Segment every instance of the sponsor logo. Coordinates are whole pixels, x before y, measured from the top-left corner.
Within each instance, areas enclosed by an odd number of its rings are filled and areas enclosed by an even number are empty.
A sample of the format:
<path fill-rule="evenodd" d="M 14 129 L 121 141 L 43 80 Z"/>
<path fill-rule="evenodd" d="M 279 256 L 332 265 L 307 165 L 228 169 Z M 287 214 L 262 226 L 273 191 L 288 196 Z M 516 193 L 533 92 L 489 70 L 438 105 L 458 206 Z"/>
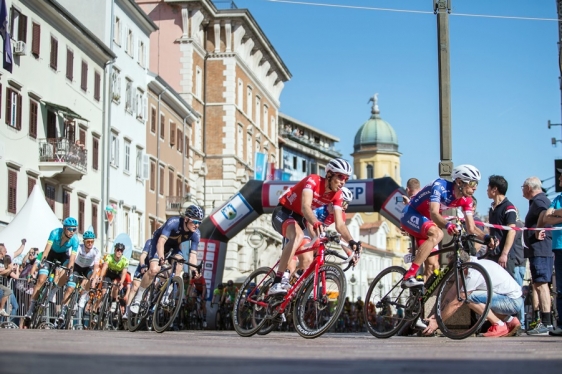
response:
<path fill-rule="evenodd" d="M 287 201 L 288 200 L 290 204 L 294 204 L 293 203 L 297 197 L 297 194 L 296 193 L 292 193 L 291 195 L 287 197 Z"/>
<path fill-rule="evenodd" d="M 233 220 L 236 217 L 237 213 L 236 209 L 235 208 L 232 204 L 228 204 L 223 208 L 222 207 L 221 212 L 225 218 L 229 220 Z"/>
<path fill-rule="evenodd" d="M 418 229 L 419 229 L 419 217 L 415 216 L 411 216 L 408 220 L 408 224 L 409 224 L 414 227 Z"/>

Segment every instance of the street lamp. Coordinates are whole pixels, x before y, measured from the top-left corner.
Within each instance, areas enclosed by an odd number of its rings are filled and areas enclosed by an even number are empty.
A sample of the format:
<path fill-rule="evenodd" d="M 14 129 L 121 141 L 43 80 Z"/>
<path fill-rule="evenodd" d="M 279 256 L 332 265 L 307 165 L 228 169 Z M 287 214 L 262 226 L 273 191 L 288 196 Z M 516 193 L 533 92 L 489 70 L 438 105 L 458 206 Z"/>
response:
<path fill-rule="evenodd" d="M 356 277 L 355 279 L 355 274 L 353 273 L 349 281 L 352 286 L 352 300 L 355 300 L 355 286 L 357 282 Z"/>
<path fill-rule="evenodd" d="M 554 137 L 552 137 L 551 140 L 552 146 L 555 147 L 556 147 L 558 142 L 562 142 L 562 140 L 561 139 L 557 139 Z"/>
<path fill-rule="evenodd" d="M 264 238 L 263 234 L 262 234 L 258 231 L 255 228 L 252 233 L 253 234 L 248 235 L 247 240 L 248 244 L 252 247 L 254 251 L 253 261 L 254 269 L 252 270 L 256 270 L 258 266 L 258 248 L 261 247 L 265 239 Z"/>

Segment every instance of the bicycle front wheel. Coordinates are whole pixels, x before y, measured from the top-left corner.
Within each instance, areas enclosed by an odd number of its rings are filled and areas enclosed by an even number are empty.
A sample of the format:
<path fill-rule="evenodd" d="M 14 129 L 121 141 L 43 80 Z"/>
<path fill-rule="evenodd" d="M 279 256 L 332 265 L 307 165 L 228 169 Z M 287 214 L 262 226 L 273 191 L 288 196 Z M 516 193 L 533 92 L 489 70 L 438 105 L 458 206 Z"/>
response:
<path fill-rule="evenodd" d="M 293 313 L 293 320 L 296 331 L 304 338 L 315 338 L 320 336 L 331 328 L 343 310 L 346 291 L 345 275 L 342 269 L 338 265 L 326 264 L 319 269 L 317 281 L 315 286 L 315 275 L 313 272 L 303 283 L 295 301 L 295 307 Z"/>
<path fill-rule="evenodd" d="M 274 273 L 269 267 L 263 267 L 254 271 L 244 282 L 235 298 L 232 314 L 232 323 L 236 331 L 240 336 L 247 337 L 254 335 L 261 329 L 266 322 L 267 311 L 268 307 L 264 305 L 266 302 L 266 296 L 273 282 Z M 230 328 L 227 321 L 227 315 L 221 314 L 223 325 L 225 329 Z"/>
<path fill-rule="evenodd" d="M 397 333 L 407 321 L 406 316 L 407 305 L 410 298 L 410 289 L 401 289 L 401 283 L 406 270 L 399 266 L 392 266 L 383 270 L 374 280 L 371 284 L 367 292 L 365 304 L 363 310 L 364 318 L 368 331 L 374 336 L 378 338 L 387 338 L 391 337 Z"/>
<path fill-rule="evenodd" d="M 151 283 L 149 287 L 145 289 L 140 302 L 138 313 L 134 313 L 129 310 L 129 316 L 127 325 L 130 332 L 135 332 L 141 327 L 142 323 L 147 317 L 150 311 L 151 307 L 151 301 L 153 300 L 154 288 L 154 283 Z"/>
<path fill-rule="evenodd" d="M 183 280 L 179 276 L 175 276 L 165 284 L 161 290 L 156 305 L 153 317 L 153 327 L 155 331 L 161 333 L 167 330 L 174 321 L 181 307 L 183 292 Z"/>
<path fill-rule="evenodd" d="M 80 322 L 76 322 L 75 317 L 76 317 L 75 312 L 75 307 L 77 303 L 79 295 L 79 291 L 75 289 L 72 294 L 69 302 L 65 319 L 65 323 L 64 328 L 68 330 L 72 330 L 73 329 L 73 325 L 82 323 Z"/>
<path fill-rule="evenodd" d="M 481 265 L 473 262 L 461 263 L 460 268 L 454 269 L 446 274 L 441 283 L 438 290 L 436 302 L 436 320 L 440 330 L 446 337 L 457 340 L 466 338 L 478 332 L 485 321 L 489 310 L 492 296 L 492 283 L 488 273 Z M 484 296 L 486 300 L 484 312 L 480 315 L 475 315 L 467 306 L 467 296 L 465 291 L 467 284 L 472 283 L 477 279 L 481 280 L 485 283 L 486 291 L 475 291 L 473 292 L 484 293 L 480 299 Z"/>

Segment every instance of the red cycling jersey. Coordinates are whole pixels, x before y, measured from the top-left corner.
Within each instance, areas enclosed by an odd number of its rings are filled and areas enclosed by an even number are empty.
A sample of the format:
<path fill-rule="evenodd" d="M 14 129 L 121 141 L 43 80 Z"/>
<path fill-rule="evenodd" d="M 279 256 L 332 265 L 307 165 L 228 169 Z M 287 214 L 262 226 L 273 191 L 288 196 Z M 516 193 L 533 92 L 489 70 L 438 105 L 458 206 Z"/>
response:
<path fill-rule="evenodd" d="M 302 216 L 302 191 L 308 189 L 313 191 L 313 197 L 311 207 L 313 210 L 319 207 L 330 203 L 341 208 L 343 201 L 341 190 L 335 191 L 330 191 L 325 189 L 326 179 L 315 174 L 311 174 L 303 179 L 295 185 L 288 189 L 279 199 L 280 204 L 286 208 L 295 212 Z"/>
<path fill-rule="evenodd" d="M 202 292 L 206 287 L 206 282 L 204 277 L 202 276 L 198 278 L 193 278 L 190 283 L 191 285 L 195 287 L 195 288 L 198 292 Z"/>

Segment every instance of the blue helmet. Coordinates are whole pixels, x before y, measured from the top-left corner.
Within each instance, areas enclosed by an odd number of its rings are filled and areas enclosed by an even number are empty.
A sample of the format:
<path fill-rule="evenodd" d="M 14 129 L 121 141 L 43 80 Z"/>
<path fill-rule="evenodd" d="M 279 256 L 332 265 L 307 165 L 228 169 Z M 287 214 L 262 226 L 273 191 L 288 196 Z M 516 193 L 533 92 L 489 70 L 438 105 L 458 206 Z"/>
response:
<path fill-rule="evenodd" d="M 90 231 L 86 231 L 85 233 L 84 231 L 83 238 L 84 240 L 91 239 L 95 239 L 96 237 L 94 233 L 95 232 Z"/>
<path fill-rule="evenodd" d="M 68 227 L 74 227 L 78 226 L 78 223 L 76 219 L 72 217 L 66 217 L 63 222 L 63 226 Z"/>
<path fill-rule="evenodd" d="M 199 220 L 203 220 L 204 215 L 203 211 L 199 206 L 195 205 L 190 205 L 190 206 L 186 208 L 185 215 L 187 217 L 193 219 Z"/>

